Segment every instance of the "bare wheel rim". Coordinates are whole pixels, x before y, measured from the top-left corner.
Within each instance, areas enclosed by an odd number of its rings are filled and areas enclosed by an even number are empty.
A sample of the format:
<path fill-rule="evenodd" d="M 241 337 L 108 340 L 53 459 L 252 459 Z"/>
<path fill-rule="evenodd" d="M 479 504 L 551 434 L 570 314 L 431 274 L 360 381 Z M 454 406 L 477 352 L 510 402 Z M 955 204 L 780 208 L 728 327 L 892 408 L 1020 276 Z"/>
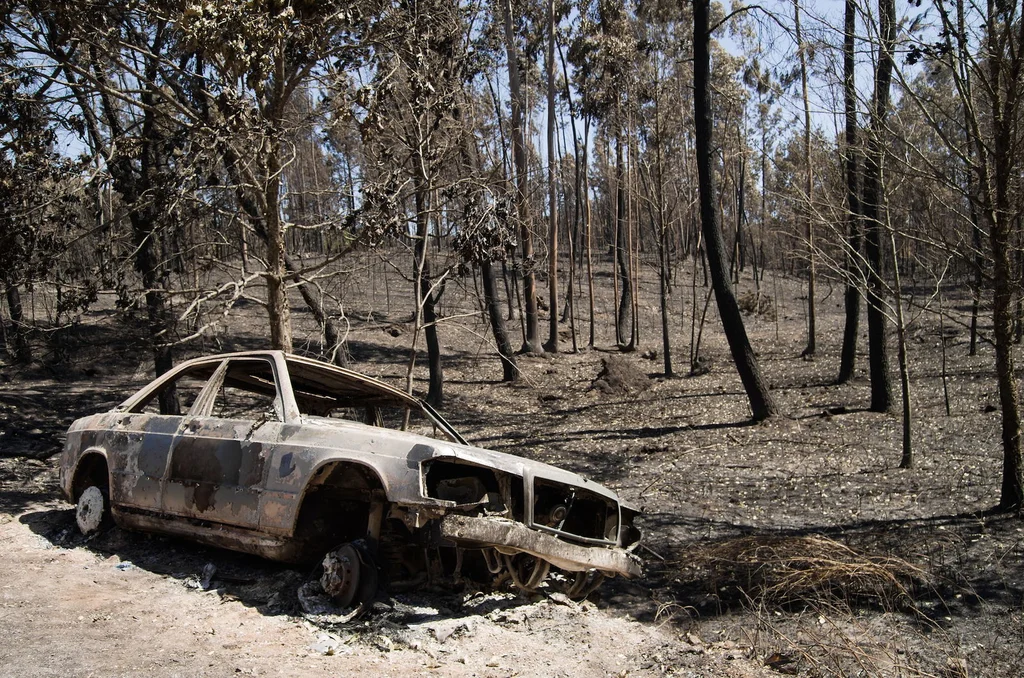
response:
<path fill-rule="evenodd" d="M 81 494 L 76 505 L 76 522 L 82 534 L 87 536 L 97 532 L 102 524 L 106 508 L 106 500 L 102 490 L 95 486 L 89 486 Z"/>
<path fill-rule="evenodd" d="M 328 553 L 321 563 L 322 573 L 320 580 L 321 587 L 339 606 L 346 608 L 352 605 L 366 603 L 372 600 L 377 592 L 379 580 L 375 561 L 363 542 L 358 542 L 342 544 Z"/>
<path fill-rule="evenodd" d="M 328 553 L 322 561 L 323 573 L 320 579 L 321 586 L 326 594 L 330 596 L 338 605 L 344 608 L 349 607 L 355 598 L 359 587 L 361 565 L 358 553 L 352 543 L 346 543 Z"/>

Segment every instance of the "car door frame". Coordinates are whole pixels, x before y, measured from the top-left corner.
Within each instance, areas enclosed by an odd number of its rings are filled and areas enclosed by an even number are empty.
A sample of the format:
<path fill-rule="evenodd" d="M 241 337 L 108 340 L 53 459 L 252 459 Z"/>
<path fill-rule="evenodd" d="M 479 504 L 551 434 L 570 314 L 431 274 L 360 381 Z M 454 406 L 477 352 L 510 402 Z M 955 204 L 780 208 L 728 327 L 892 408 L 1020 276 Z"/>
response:
<path fill-rule="evenodd" d="M 224 356 L 187 413 L 169 452 L 161 490 L 161 510 L 164 514 L 251 529 L 258 529 L 261 496 L 265 490 L 267 471 L 266 466 L 281 426 L 295 416 L 294 396 L 288 387 L 287 372 L 276 353 L 262 354 L 240 354 Z M 276 393 L 274 400 L 281 404 L 274 410 L 280 420 L 234 419 L 213 416 L 213 410 L 231 365 L 240 363 L 264 363 L 270 366 Z"/>

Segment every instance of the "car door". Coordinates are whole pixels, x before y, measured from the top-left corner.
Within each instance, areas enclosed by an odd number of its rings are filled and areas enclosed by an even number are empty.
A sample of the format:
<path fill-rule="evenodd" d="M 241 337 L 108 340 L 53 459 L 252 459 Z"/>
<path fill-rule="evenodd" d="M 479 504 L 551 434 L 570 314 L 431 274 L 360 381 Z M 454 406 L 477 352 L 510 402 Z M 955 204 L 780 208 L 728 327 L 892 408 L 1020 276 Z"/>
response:
<path fill-rule="evenodd" d="M 184 427 L 186 416 L 221 361 L 213 361 L 176 371 L 148 387 L 128 409 L 116 415 L 103 445 L 107 451 L 112 476 L 111 501 L 114 506 L 154 511 L 161 510 L 162 492 L 170 451 Z"/>
<path fill-rule="evenodd" d="M 186 417 L 182 430 L 173 443 L 164 486 L 162 508 L 165 513 L 251 529 L 259 526 L 259 499 L 265 483 L 265 468 L 269 450 L 279 432 L 283 415 L 274 364 L 270 358 L 238 358 L 227 360 L 213 377 Z"/>

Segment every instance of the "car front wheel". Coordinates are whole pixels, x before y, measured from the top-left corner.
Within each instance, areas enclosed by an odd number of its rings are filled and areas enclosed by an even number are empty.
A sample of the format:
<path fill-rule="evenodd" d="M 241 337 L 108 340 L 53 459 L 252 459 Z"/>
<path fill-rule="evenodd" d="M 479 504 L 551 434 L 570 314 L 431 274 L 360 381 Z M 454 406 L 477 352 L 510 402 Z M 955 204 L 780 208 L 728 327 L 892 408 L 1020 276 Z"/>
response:
<path fill-rule="evenodd" d="M 321 564 L 322 572 L 320 579 L 320 584 L 325 593 L 333 599 L 336 604 L 343 608 L 370 602 L 376 594 L 378 586 L 378 574 L 375 560 L 363 540 L 343 544 L 332 550 L 325 556 Z"/>

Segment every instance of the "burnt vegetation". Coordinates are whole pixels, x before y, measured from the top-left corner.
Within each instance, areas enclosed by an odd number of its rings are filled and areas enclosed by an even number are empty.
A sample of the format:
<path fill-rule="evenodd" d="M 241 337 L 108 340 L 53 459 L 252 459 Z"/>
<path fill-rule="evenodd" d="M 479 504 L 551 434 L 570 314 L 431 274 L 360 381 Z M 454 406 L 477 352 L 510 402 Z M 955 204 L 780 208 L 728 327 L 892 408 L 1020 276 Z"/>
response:
<path fill-rule="evenodd" d="M 74 517 L 55 505 L 54 459 L 71 420 L 110 407 L 187 356 L 273 347 L 353 367 L 429 399 L 473 444 L 553 463 L 604 483 L 644 509 L 646 580 L 608 584 L 598 604 L 648 622 L 671 620 L 684 655 L 714 634 L 733 639 L 769 670 L 817 675 L 1011 675 L 1021 660 L 1024 563 L 1018 362 L 1024 319 L 1021 160 L 1024 156 L 1024 24 L 1018 3 L 847 2 L 835 17 L 799 1 L 733 13 L 715 3 L 558 2 L 266 2 L 233 1 L 216 3 L 12 2 L 0 9 L 0 508 L 56 544 L 119 554 L 164 575 L 197 570 L 214 551 L 107 530 L 88 541 L 69 532 Z M 361 468 L 324 467 L 301 505 L 299 537 L 312 546 L 359 539 L 381 499 L 382 482 Z M 427 496 L 521 517 L 522 491 L 494 472 L 463 467 L 438 461 L 427 474 Z M 299 614 L 298 603 L 267 581 L 307 574 L 232 555 L 223 590 L 271 614 Z M 428 559 L 401 520 L 384 520 L 382 540 L 395 590 L 416 590 Z M 597 498 L 582 497 L 594 519 L 570 528 L 600 541 L 612 521 Z M 107 483 L 99 460 L 90 458 L 73 483 L 77 492 Z M 567 497 L 550 496 L 542 505 L 553 528 Z M 310 385 L 308 414 L 330 414 Z M 167 392 L 152 404 L 166 410 L 188 394 Z M 734 55 L 717 41 L 728 28 Z M 160 563 L 170 543 L 176 565 Z"/>

